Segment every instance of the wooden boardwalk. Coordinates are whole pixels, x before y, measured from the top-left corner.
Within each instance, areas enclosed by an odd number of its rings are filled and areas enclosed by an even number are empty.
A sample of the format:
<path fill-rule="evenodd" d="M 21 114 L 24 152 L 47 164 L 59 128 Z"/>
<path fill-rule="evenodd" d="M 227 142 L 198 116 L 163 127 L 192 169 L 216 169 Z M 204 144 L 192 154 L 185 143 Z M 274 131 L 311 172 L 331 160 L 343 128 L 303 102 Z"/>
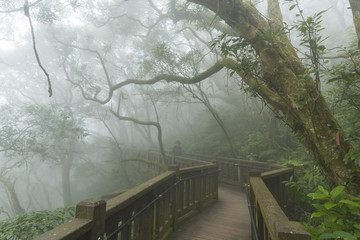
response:
<path fill-rule="evenodd" d="M 251 230 L 248 206 L 245 193 L 241 192 L 233 187 L 219 185 L 219 201 L 207 208 L 202 212 L 186 222 L 184 224 L 180 225 L 178 230 L 169 236 L 168 240 L 236 240 L 251 240 Z"/>

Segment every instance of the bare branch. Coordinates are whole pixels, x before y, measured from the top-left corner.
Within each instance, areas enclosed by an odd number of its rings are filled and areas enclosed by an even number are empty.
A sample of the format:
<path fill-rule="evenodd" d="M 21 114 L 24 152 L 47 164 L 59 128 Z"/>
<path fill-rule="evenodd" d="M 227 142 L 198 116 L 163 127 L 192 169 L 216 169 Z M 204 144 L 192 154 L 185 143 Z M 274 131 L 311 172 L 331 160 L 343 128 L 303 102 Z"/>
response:
<path fill-rule="evenodd" d="M 64 43 L 65 42 L 57 41 L 60 43 L 66 46 L 75 48 L 76 49 L 89 52 L 96 54 L 100 62 L 106 78 L 108 86 L 111 87 L 112 84 L 111 83 L 110 77 L 108 73 L 108 71 L 106 67 L 104 59 L 102 58 L 100 54 L 97 50 L 93 50 L 88 48 L 84 48 L 76 45 Z"/>
<path fill-rule="evenodd" d="M 31 30 L 33 46 L 33 49 L 39 66 L 47 77 L 48 87 L 49 97 L 53 96 L 52 95 L 52 90 L 50 76 L 42 65 L 40 61 L 40 58 L 36 48 L 36 44 L 34 31 L 31 19 L 29 12 L 29 7 L 28 2 L 27 0 L 25 1 L 24 10 L 25 16 L 28 18 Z"/>
<path fill-rule="evenodd" d="M 133 118 L 122 116 L 121 116 L 112 110 L 110 110 L 112 114 L 120 120 L 129 121 L 138 124 L 148 126 L 154 126 L 157 128 L 158 134 L 158 141 L 160 146 L 160 150 L 163 158 L 164 163 L 166 163 L 166 156 L 162 140 L 162 132 L 160 124 L 158 122 L 154 122 L 146 121 L 148 122 L 143 121 Z"/>
<path fill-rule="evenodd" d="M 211 67 L 205 71 L 193 77 L 187 78 L 187 77 L 171 75 L 167 74 L 161 74 L 152 78 L 147 80 L 133 79 L 128 79 L 111 87 L 109 92 L 110 92 L 108 98 L 102 101 L 98 99 L 93 99 L 96 101 L 100 103 L 104 104 L 110 101 L 112 97 L 114 91 L 123 87 L 130 84 L 143 85 L 151 85 L 163 80 L 167 82 L 176 82 L 184 84 L 192 84 L 197 83 L 209 77 L 224 68 L 226 60 L 227 59 L 222 59 L 224 60 L 219 61 L 216 63 Z"/>

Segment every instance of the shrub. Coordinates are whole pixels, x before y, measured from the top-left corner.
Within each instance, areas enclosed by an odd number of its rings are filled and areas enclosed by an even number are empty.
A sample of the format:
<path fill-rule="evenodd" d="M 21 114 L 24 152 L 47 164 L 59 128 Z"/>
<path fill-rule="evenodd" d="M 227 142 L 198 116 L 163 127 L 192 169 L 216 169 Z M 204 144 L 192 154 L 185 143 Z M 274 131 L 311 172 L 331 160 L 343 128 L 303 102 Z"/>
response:
<path fill-rule="evenodd" d="M 307 195 L 313 200 L 313 207 L 317 210 L 311 214 L 311 218 L 321 218 L 321 223 L 316 226 L 311 225 L 311 223 L 304 223 L 305 228 L 310 232 L 312 239 L 338 239 L 353 240 L 360 239 L 360 198 L 347 194 L 344 186 L 337 186 L 332 191 L 328 191 L 320 185 L 318 187 L 319 191 L 315 193 L 311 193 Z"/>
<path fill-rule="evenodd" d="M 29 213 L 18 215 L 13 218 L 0 221 L 0 239 L 5 240 L 28 240 L 33 239 L 37 236 L 42 234 L 70 220 L 74 218 L 75 211 L 75 207 L 70 207 L 66 208 L 60 208 L 53 210 L 34 211 Z"/>

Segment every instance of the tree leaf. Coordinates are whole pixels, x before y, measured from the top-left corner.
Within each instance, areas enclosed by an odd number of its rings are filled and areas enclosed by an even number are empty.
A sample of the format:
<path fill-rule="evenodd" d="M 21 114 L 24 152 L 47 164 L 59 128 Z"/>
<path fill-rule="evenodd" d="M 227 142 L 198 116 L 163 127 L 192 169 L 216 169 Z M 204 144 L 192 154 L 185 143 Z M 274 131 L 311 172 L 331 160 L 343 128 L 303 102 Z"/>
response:
<path fill-rule="evenodd" d="M 337 231 L 335 232 L 334 233 L 335 237 L 340 237 L 346 239 L 354 239 L 356 240 L 356 237 L 351 234 L 347 232 L 341 231 Z"/>
<path fill-rule="evenodd" d="M 321 200 L 329 198 L 327 197 L 329 196 L 322 193 L 308 193 L 310 194 L 306 195 L 314 200 L 315 199 L 319 199 Z"/>
<path fill-rule="evenodd" d="M 329 192 L 320 185 L 319 184 L 318 189 L 326 195 L 328 196 L 329 194 Z"/>
<path fill-rule="evenodd" d="M 334 188 L 330 193 L 331 199 L 334 200 L 344 191 L 345 187 L 343 186 L 338 186 Z"/>
<path fill-rule="evenodd" d="M 320 239 L 329 239 L 334 238 L 337 236 L 335 234 L 331 233 L 324 233 L 320 235 L 319 238 Z"/>
<path fill-rule="evenodd" d="M 291 6 L 290 6 L 289 10 L 291 11 L 292 10 L 296 7 L 296 4 L 295 4 Z"/>
<path fill-rule="evenodd" d="M 320 217 L 326 215 L 325 213 L 320 212 L 316 212 L 311 214 L 311 218 L 318 217 Z"/>
<path fill-rule="evenodd" d="M 342 203 L 346 203 L 344 204 L 350 205 L 354 207 L 360 208 L 360 203 L 359 202 L 355 202 L 348 200 L 342 200 L 338 202 Z"/>
<path fill-rule="evenodd" d="M 338 204 L 330 202 L 326 202 L 324 205 L 324 206 L 326 209 L 330 209 L 338 205 Z"/>

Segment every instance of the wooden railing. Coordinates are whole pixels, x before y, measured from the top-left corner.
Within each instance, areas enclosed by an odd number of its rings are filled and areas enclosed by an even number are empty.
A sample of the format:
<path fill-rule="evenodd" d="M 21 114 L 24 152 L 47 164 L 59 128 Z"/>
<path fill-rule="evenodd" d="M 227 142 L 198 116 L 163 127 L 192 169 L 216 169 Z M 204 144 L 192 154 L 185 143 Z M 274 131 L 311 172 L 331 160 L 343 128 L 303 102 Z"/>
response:
<path fill-rule="evenodd" d="M 184 221 L 218 199 L 218 182 L 228 183 L 238 185 L 240 190 L 246 184 L 250 186 L 251 212 L 255 217 L 256 234 L 263 240 L 300 239 L 310 239 L 309 235 L 298 222 L 289 221 L 281 208 L 287 201 L 285 187 L 282 182 L 293 175 L 293 168 L 288 168 L 269 162 L 265 163 L 228 158 L 199 155 L 168 156 L 164 160 L 157 152 L 145 152 L 128 153 L 127 156 L 147 163 L 154 162 L 154 167 L 164 172 L 158 176 L 106 202 L 98 199 L 90 199 L 79 203 L 76 208 L 76 215 L 75 219 L 48 232 L 37 238 L 39 240 L 55 240 L 64 239 L 68 240 L 81 239 L 92 240 L 104 238 L 108 240 L 149 239 L 164 239 Z M 169 166 L 167 171 L 162 170 L 165 163 L 174 165 Z"/>
<path fill-rule="evenodd" d="M 276 169 L 280 169 L 284 168 L 283 166 L 276 164 L 271 161 L 265 162 L 261 162 L 253 161 L 222 157 L 211 157 L 204 155 L 199 155 L 187 154 L 186 156 L 189 158 L 196 159 L 199 161 L 213 161 L 218 162 L 220 172 L 219 173 L 219 182 L 226 183 L 243 187 L 245 183 L 249 183 L 249 173 L 252 171 L 256 171 L 265 172 L 270 171 Z"/>
<path fill-rule="evenodd" d="M 283 180 L 288 180 L 291 175 L 293 175 L 293 168 L 284 168 L 282 169 L 276 170 L 264 173 L 258 172 L 254 172 L 250 173 L 250 202 L 252 207 L 251 211 L 255 219 L 256 230 L 258 239 L 267 240 L 310 240 L 310 235 L 299 222 L 289 221 L 281 207 L 286 201 L 286 193 Z M 252 231 L 253 236 L 256 234 Z"/>
<path fill-rule="evenodd" d="M 120 240 L 137 239 L 141 240 L 152 239 L 165 239 L 167 235 L 176 229 L 179 224 L 211 203 L 216 202 L 218 197 L 218 167 L 216 163 L 212 163 L 195 160 L 188 161 L 184 158 L 180 158 L 169 157 L 174 162 L 176 162 L 187 167 L 180 169 L 177 165 L 170 166 L 167 171 L 152 179 L 118 196 L 107 201 L 96 199 L 91 199 L 80 202 L 76 207 L 76 215 L 73 220 L 58 227 L 40 236 L 35 239 L 42 240 L 55 240 L 63 239 L 70 240 L 77 239 L 92 240 L 105 238 L 111 240 L 122 239 Z M 154 153 L 147 153 L 147 159 L 157 162 L 161 162 L 159 155 Z"/>
<path fill-rule="evenodd" d="M 250 200 L 252 214 L 255 218 L 256 231 L 259 239 L 264 240 L 305 240 L 310 239 L 310 235 L 299 222 L 289 221 L 282 208 L 287 204 L 287 193 L 285 185 L 282 181 L 288 181 L 290 177 L 294 175 L 294 168 L 290 164 L 286 167 L 276 164 L 271 161 L 264 163 L 237 159 L 218 157 L 209 158 L 208 156 L 194 155 L 191 157 L 201 160 L 211 159 L 218 162 L 219 168 L 219 182 L 227 183 L 239 186 L 240 190 L 245 184 L 249 184 L 251 197 Z M 255 234 L 253 230 L 253 239 L 255 239 Z"/>

